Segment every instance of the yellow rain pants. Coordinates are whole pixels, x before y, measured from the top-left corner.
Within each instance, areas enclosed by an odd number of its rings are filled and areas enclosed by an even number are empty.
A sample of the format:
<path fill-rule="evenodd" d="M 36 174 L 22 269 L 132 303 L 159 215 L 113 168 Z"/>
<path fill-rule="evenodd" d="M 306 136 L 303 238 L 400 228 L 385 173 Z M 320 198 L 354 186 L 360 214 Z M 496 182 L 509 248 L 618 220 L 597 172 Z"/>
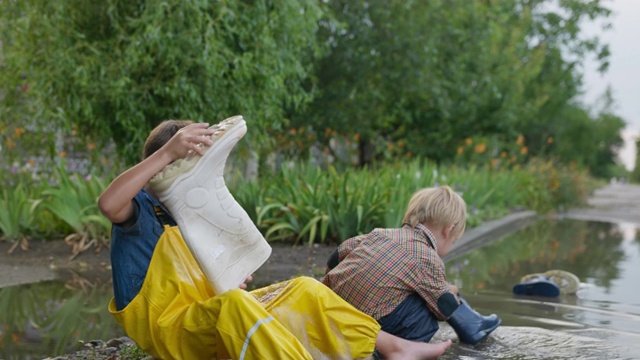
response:
<path fill-rule="evenodd" d="M 301 277 L 249 292 L 237 288 L 217 296 L 188 249 L 177 227 L 166 227 L 158 242 L 142 287 L 137 296 L 122 310 L 116 310 L 114 298 L 109 304 L 109 310 L 126 332 L 142 349 L 159 359 L 262 359 L 266 360 L 303 359 L 355 359 L 367 357 L 373 353 L 380 326 L 374 319 L 352 307 L 328 288 L 313 278 Z"/>

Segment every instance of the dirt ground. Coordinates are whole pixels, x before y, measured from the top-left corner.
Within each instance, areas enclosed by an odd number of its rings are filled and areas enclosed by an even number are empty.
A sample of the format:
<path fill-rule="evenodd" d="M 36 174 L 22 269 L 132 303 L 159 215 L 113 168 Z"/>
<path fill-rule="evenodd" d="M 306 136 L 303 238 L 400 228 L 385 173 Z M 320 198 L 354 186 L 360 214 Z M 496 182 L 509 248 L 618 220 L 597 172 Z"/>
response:
<path fill-rule="evenodd" d="M 110 280 L 111 274 L 109 255 L 109 249 L 104 246 L 100 249 L 91 248 L 70 261 L 71 249 L 63 240 L 43 241 L 32 240 L 28 251 L 17 248 L 11 254 L 7 254 L 11 244 L 0 241 L 0 287 L 57 279 L 64 280 L 75 275 L 80 275 L 88 280 L 103 283 Z M 268 261 L 254 274 L 254 285 L 260 286 L 302 275 L 312 276 L 317 278 L 323 275 L 326 261 L 336 246 L 313 245 L 314 246 L 277 243 L 272 245 L 272 254 Z"/>

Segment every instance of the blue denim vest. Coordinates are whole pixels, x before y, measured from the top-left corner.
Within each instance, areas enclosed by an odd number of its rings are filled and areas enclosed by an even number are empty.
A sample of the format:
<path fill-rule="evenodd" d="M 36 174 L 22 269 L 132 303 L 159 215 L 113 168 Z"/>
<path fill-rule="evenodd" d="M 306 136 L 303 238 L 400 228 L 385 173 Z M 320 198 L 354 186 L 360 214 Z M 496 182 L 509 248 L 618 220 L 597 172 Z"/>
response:
<path fill-rule="evenodd" d="M 143 188 L 134 198 L 134 224 L 127 228 L 117 224 L 112 225 L 110 254 L 111 260 L 114 295 L 115 303 L 118 310 L 123 309 L 139 292 L 143 284 L 154 249 L 165 225 L 176 226 L 175 221 L 163 205 Z"/>

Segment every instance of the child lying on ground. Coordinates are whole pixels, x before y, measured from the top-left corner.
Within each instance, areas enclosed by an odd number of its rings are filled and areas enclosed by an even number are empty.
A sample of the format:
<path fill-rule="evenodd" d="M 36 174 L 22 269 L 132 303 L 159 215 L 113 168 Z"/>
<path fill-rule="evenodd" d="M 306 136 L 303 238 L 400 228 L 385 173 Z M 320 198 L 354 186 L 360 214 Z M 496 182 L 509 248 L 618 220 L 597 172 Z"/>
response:
<path fill-rule="evenodd" d="M 197 158 L 212 150 L 211 162 L 196 161 L 195 171 L 214 166 L 213 173 L 222 174 L 229 148 L 216 147 L 231 133 L 227 128 L 221 135 L 219 129 L 203 123 L 170 120 L 162 123 L 150 133 L 144 147 L 144 159 L 112 181 L 99 198 L 99 209 L 113 224 L 111 250 L 114 296 L 108 307 L 129 336 L 143 349 L 155 357 L 163 359 L 314 359 L 318 358 L 347 359 L 368 357 L 376 349 L 389 359 L 435 359 L 451 345 L 450 341 L 434 344 L 426 344 L 404 340 L 384 332 L 373 318 L 357 310 L 313 278 L 299 278 L 251 292 L 244 291 L 246 284 L 238 284 L 238 288 L 216 294 L 197 260 L 207 257 L 192 252 L 185 243 L 176 220 L 148 185 L 151 179 L 178 160 L 193 156 Z M 216 242 L 218 234 L 225 229 L 213 229 L 204 237 L 190 238 L 191 242 Z M 221 186 L 218 178 L 202 185 L 202 194 Z M 242 117 L 227 119 L 233 129 L 246 126 Z M 221 205 L 214 197 L 200 202 L 204 207 Z M 215 248 L 211 261 L 223 250 Z M 186 227 L 190 220 L 182 218 Z M 179 193 L 186 189 L 172 189 Z"/>

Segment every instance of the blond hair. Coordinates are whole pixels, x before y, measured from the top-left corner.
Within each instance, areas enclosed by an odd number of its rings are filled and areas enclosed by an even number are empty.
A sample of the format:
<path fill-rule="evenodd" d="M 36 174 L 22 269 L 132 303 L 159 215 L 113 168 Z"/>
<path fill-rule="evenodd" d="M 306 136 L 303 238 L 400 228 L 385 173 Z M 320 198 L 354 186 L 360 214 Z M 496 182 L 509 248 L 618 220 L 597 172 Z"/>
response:
<path fill-rule="evenodd" d="M 439 186 L 441 187 L 424 188 L 414 193 L 411 198 L 404 216 L 403 223 L 408 224 L 415 228 L 419 223 L 423 224 L 427 223 L 436 226 L 444 226 L 455 225 L 452 233 L 456 238 L 460 237 L 465 230 L 467 213 L 465 201 L 455 192 L 449 186 Z"/>

